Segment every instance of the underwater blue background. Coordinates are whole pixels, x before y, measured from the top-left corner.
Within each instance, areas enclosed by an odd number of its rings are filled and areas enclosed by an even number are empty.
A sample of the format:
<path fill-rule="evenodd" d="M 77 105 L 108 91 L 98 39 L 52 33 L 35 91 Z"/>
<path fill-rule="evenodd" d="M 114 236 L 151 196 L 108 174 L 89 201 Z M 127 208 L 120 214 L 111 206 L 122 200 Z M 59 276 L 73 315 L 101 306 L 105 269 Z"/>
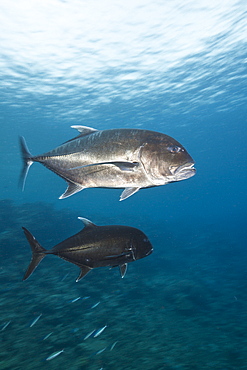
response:
<path fill-rule="evenodd" d="M 233 0 L 172 2 L 148 1 L 76 1 L 11 1 L 0 5 L 0 59 L 1 67 L 0 100 L 1 170 L 0 205 L 0 268 L 1 288 L 0 369 L 188 369 L 247 369 L 246 330 L 247 297 L 246 270 L 247 257 L 246 244 L 246 178 L 247 104 L 246 2 Z M 18 142 L 18 135 L 24 136 L 32 155 L 44 153 L 78 134 L 69 126 L 77 124 L 94 127 L 101 130 L 113 128 L 136 128 L 154 130 L 170 135 L 183 144 L 195 161 L 196 175 L 188 180 L 148 189 L 143 189 L 125 201 L 119 203 L 120 189 L 87 189 L 64 200 L 57 199 L 67 187 L 64 181 L 39 164 L 32 164 L 23 193 L 17 186 L 22 165 Z M 27 282 L 21 282 L 31 254 L 21 228 L 26 226 L 46 249 L 81 230 L 82 226 L 77 216 L 85 217 L 100 225 L 121 224 L 139 228 L 147 234 L 154 247 L 153 255 L 130 264 L 125 278 L 121 280 L 118 270 L 96 269 L 78 283 L 74 283 L 79 269 L 55 257 L 47 257 Z M 106 329 L 99 337 L 84 339 L 87 333 L 106 325 Z M 49 355 L 63 349 L 63 353 L 48 362 L 44 361 Z M 42 313 L 35 326 L 29 325 Z"/>

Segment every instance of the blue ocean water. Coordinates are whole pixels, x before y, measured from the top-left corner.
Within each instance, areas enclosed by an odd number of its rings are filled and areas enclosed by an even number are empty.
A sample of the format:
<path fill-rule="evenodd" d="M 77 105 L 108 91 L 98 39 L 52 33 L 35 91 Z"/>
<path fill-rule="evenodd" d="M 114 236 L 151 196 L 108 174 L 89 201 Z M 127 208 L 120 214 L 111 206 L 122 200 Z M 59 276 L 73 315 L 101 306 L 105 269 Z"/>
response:
<path fill-rule="evenodd" d="M 0 208 L 0 276 L 1 280 L 0 369 L 118 369 L 182 369 L 247 369 L 246 331 L 246 267 L 247 263 L 246 240 L 246 166 L 247 114 L 246 43 L 247 26 L 245 1 L 176 1 L 169 2 L 141 0 L 119 2 L 115 0 L 87 2 L 83 0 L 19 1 L 12 0 L 0 5 L 0 53 L 1 73 L 0 95 L 1 169 Z M 32 155 L 43 153 L 78 135 L 71 125 L 86 125 L 102 130 L 113 128 L 135 128 L 159 131 L 173 137 L 184 145 L 195 161 L 197 174 L 188 180 L 148 189 L 143 189 L 125 201 L 119 203 L 120 189 L 86 189 L 64 200 L 57 199 L 65 191 L 66 183 L 49 170 L 36 163 L 30 168 L 24 193 L 17 186 L 22 165 L 18 141 L 18 135 L 24 136 Z M 129 264 L 126 276 L 122 280 L 117 269 L 97 268 L 77 284 L 78 267 L 48 255 L 27 282 L 21 281 L 32 254 L 20 227 L 27 227 L 46 249 L 81 230 L 82 225 L 77 216 L 85 217 L 100 225 L 119 224 L 137 227 L 147 234 L 154 247 L 153 254 L 142 260 Z M 99 337 L 84 339 L 88 333 L 108 325 Z M 65 350 L 48 362 L 48 355 Z M 30 326 L 41 313 L 39 320 Z"/>

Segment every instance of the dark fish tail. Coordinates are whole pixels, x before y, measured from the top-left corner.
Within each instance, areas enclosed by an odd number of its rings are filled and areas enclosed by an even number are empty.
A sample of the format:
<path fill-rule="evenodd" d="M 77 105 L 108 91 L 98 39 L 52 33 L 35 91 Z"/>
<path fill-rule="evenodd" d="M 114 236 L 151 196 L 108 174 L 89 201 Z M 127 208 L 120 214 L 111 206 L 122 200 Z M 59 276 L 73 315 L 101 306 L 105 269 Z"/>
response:
<path fill-rule="evenodd" d="M 21 152 L 23 161 L 23 167 L 20 176 L 19 180 L 19 184 L 22 188 L 22 192 L 24 190 L 26 179 L 29 169 L 33 162 L 31 153 L 29 151 L 26 144 L 24 137 L 20 136 L 20 138 L 19 136 Z"/>
<path fill-rule="evenodd" d="M 27 239 L 31 247 L 32 253 L 32 258 L 27 270 L 26 270 L 23 280 L 26 280 L 34 271 L 45 256 L 47 251 L 41 246 L 35 238 L 27 229 L 23 227 L 24 232 Z"/>

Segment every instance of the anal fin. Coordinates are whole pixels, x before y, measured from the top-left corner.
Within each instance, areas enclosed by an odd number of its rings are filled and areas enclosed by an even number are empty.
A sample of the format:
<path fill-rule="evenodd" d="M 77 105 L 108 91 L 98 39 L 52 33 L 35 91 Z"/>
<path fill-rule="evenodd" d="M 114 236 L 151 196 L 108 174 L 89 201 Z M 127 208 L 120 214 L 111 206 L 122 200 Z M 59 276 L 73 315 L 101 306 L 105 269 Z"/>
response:
<path fill-rule="evenodd" d="M 68 186 L 66 190 L 59 198 L 59 199 L 63 199 L 73 195 L 74 194 L 84 189 L 85 187 L 79 184 L 71 183 L 73 182 L 68 182 Z"/>
<path fill-rule="evenodd" d="M 138 191 L 139 191 L 140 188 L 138 187 L 128 187 L 130 188 L 125 188 L 120 197 L 120 201 L 127 199 L 129 197 L 134 194 Z"/>
<path fill-rule="evenodd" d="M 78 125 L 74 125 L 70 127 L 76 129 L 80 132 L 80 136 L 85 136 L 89 134 L 91 134 L 99 130 L 86 126 Z"/>
<path fill-rule="evenodd" d="M 77 279 L 76 278 L 76 282 L 77 282 L 85 276 L 91 269 L 90 267 L 83 265 L 81 265 L 80 268 L 81 270 L 79 275 Z"/>

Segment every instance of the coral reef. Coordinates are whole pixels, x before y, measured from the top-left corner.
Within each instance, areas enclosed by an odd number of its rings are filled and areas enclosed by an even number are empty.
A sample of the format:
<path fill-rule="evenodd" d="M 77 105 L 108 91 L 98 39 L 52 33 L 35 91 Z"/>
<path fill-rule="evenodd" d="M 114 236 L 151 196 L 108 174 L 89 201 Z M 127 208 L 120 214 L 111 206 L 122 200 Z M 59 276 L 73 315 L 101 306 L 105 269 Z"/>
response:
<path fill-rule="evenodd" d="M 173 225 L 165 225 L 169 230 L 169 238 L 160 224 L 140 225 L 154 243 L 154 253 L 146 259 L 130 264 L 125 279 L 120 278 L 118 269 L 99 268 L 77 283 L 78 268 L 53 256 L 44 260 L 27 282 L 22 282 L 22 277 L 31 257 L 29 248 L 20 226 L 28 227 L 46 248 L 50 247 L 79 230 L 81 226 L 76 220 L 77 214 L 71 211 L 54 209 L 52 205 L 41 203 L 18 205 L 4 199 L 0 204 L 0 276 L 1 288 L 0 305 L 1 311 L 0 334 L 1 347 L 0 356 L 0 370 L 63 369 L 84 370 L 116 370 L 143 369 L 147 370 L 168 369 L 194 370 L 211 369 L 246 369 L 247 356 L 246 321 L 246 280 L 244 274 L 246 259 L 245 251 L 215 232 L 188 233 L 173 231 Z M 89 333 L 106 326 L 99 337 Z M 49 360 L 49 367 L 46 359 L 53 354 L 63 350 L 60 354 Z"/>

